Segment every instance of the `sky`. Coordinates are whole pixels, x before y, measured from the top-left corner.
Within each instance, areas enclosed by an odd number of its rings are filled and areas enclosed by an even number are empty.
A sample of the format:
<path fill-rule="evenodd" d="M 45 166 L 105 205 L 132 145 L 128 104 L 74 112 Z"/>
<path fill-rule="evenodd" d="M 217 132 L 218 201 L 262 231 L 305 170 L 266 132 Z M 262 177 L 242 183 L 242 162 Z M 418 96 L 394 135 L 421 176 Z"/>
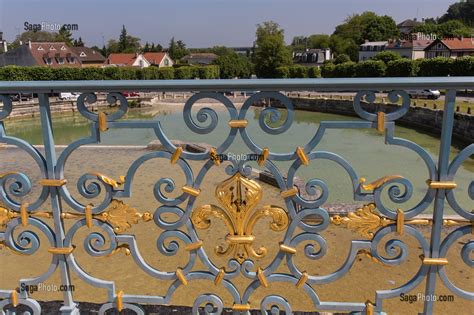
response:
<path fill-rule="evenodd" d="M 140 38 L 143 45 L 146 41 L 158 43 L 166 47 L 171 37 L 183 40 L 190 47 L 194 48 L 221 45 L 234 47 L 251 46 L 254 40 L 256 25 L 265 21 L 272 20 L 278 23 L 285 31 L 286 42 L 290 43 L 294 35 L 331 34 L 336 26 L 341 23 L 350 15 L 370 10 L 382 15 L 391 15 L 397 23 L 409 18 L 437 17 L 442 15 L 455 0 L 272 0 L 127 0 L 84 0 L 76 1 L 54 0 L 0 0 L 0 31 L 4 31 L 4 38 L 11 42 L 15 36 L 24 31 L 24 23 L 37 24 L 45 23 L 70 24 L 78 24 L 78 30 L 73 32 L 73 37 L 78 38 L 80 35 L 87 46 L 101 46 L 110 39 L 118 37 L 123 23 L 129 34 Z"/>

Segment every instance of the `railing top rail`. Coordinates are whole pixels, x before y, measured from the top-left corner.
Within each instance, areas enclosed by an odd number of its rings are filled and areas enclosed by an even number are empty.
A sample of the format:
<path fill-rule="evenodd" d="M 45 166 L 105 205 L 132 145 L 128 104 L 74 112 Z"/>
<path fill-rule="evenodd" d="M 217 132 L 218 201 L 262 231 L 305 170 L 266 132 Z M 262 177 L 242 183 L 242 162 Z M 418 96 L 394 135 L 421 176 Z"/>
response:
<path fill-rule="evenodd" d="M 243 91 L 247 90 L 270 91 L 290 91 L 303 90 L 326 91 L 349 91 L 372 90 L 421 89 L 474 89 L 474 76 L 468 77 L 424 77 L 402 78 L 334 78 L 308 79 L 260 79 L 218 80 L 122 80 L 100 81 L 6 81 L 0 82 L 0 94 L 8 94 L 22 92 L 32 92 L 41 93 L 72 91 L 85 92 L 108 91 L 165 91 L 169 92 L 190 91 Z"/>

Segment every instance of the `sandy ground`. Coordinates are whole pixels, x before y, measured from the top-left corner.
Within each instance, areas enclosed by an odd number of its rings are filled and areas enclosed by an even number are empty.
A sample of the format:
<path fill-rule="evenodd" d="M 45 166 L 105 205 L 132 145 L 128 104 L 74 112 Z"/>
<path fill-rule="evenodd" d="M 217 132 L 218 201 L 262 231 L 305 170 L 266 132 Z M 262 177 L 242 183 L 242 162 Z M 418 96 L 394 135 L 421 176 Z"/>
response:
<path fill-rule="evenodd" d="M 409 258 L 400 266 L 386 267 L 365 256 L 360 256 L 348 274 L 341 279 L 330 284 L 313 286 L 322 301 L 361 302 L 374 299 L 375 291 L 399 287 L 408 281 L 420 267 L 420 251 L 418 243 L 412 237 L 402 236 L 409 248 Z M 83 250 L 83 240 L 91 232 L 100 230 L 83 228 L 76 235 L 73 243 L 77 246 L 75 257 L 84 270 L 98 278 L 116 281 L 117 290 L 122 290 L 127 294 L 164 295 L 170 282 L 151 278 L 136 266 L 131 257 L 125 256 L 123 252 L 107 258 L 92 258 Z M 128 150 L 106 149 L 98 151 L 92 160 L 85 149 L 73 153 L 66 169 L 66 176 L 70 183 L 76 183 L 81 174 L 92 171 L 99 171 L 113 178 L 118 178 L 134 159 L 143 154 L 143 150 Z M 312 275 L 324 275 L 334 272 L 342 265 L 348 254 L 351 240 L 362 239 L 360 235 L 341 227 L 331 226 L 321 234 L 327 241 L 328 252 L 321 260 L 309 260 L 303 254 L 305 243 L 299 245 L 295 260 L 300 268 Z M 172 177 L 178 188 L 185 184 L 179 166 L 170 166 L 169 161 L 153 160 L 144 164 L 136 174 L 132 198 L 123 201 L 142 212 L 147 211 L 153 212 L 159 205 L 153 195 L 153 187 L 158 177 Z M 39 275 L 46 271 L 51 258 L 43 238 L 42 246 L 36 254 L 31 256 L 18 256 L 6 250 L 0 250 L 0 289 L 12 289 L 18 286 L 18 280 Z M 188 254 L 182 247 L 176 256 L 166 257 L 157 250 L 156 241 L 162 231 L 151 221 L 133 226 L 127 233 L 135 235 L 140 251 L 147 262 L 156 269 L 174 272 L 178 266 L 184 266 L 188 259 Z M 452 282 L 465 290 L 474 291 L 473 271 L 462 262 L 459 254 L 462 247 L 471 237 L 467 236 L 458 240 L 448 253 L 448 274 Z M 300 290 L 289 284 L 279 284 L 257 290 L 251 299 L 252 307 L 258 308 L 261 299 L 268 294 L 281 294 L 294 306 L 294 310 L 315 310 L 310 301 Z M 226 306 L 231 306 L 232 302 L 228 293 L 208 281 L 191 281 L 188 286 L 179 288 L 170 302 L 176 305 L 191 305 L 197 295 L 205 293 L 216 293 L 222 297 Z M 266 257 L 255 261 L 256 266 L 266 267 L 270 262 L 278 249 L 278 243 L 283 237 L 283 233 L 270 231 L 267 220 L 262 220 L 255 226 L 256 246 L 266 246 L 269 252 Z M 220 220 L 213 220 L 210 230 L 198 230 L 200 238 L 204 240 L 204 248 L 213 262 L 220 267 L 227 264 L 228 257 L 217 257 L 213 251 L 214 245 L 223 243 L 227 230 Z M 29 158 L 8 150 L 1 152 L 4 158 L 0 163 L 1 169 L 19 169 L 31 174 L 34 183 L 39 177 Z M 106 302 L 106 290 L 95 288 L 85 283 L 72 272 L 72 281 L 75 285 L 74 299 L 78 301 Z M 197 205 L 217 203 L 214 197 L 214 187 L 227 177 L 222 168 L 212 168 L 204 181 Z M 455 302 L 436 302 L 434 314 L 468 314 L 474 303 L 455 296 Z M 384 309 L 390 314 L 415 314 L 422 311 L 423 302 L 412 303 L 402 302 L 398 297 L 386 301 Z M 278 189 L 264 184 L 264 198 L 259 205 L 270 204 L 283 206 Z M 61 293 L 35 292 L 33 298 L 41 300 L 52 300 L 61 299 Z M 248 279 L 241 277 L 233 281 L 242 293 L 249 283 Z M 437 278 L 437 294 L 451 294 Z M 60 284 L 59 275 L 57 271 L 46 283 Z M 416 294 L 424 292 L 425 283 L 423 282 L 409 294 Z M 190 162 L 195 175 L 203 162 Z M 80 199 L 74 184 L 68 186 L 74 196 Z M 429 240 L 430 228 L 422 228 L 423 235 Z M 284 262 L 277 272 L 288 272 Z M 202 264 L 197 263 L 194 270 L 204 270 Z M 66 230 L 70 227 L 74 220 L 66 220 Z M 42 210 L 49 210 L 46 203 Z"/>

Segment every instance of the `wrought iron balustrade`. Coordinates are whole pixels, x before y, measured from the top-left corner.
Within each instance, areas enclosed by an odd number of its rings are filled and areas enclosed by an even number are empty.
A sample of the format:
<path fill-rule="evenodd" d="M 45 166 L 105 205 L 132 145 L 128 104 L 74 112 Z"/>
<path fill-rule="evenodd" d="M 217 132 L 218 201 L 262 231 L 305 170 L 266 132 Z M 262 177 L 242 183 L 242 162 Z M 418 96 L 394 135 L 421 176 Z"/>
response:
<path fill-rule="evenodd" d="M 57 269 L 61 273 L 61 285 L 70 286 L 72 273 L 92 286 L 108 290 L 108 301 L 100 308 L 100 313 L 127 309 L 143 315 L 145 304 L 170 304 L 175 290 L 195 280 L 207 280 L 232 297 L 233 303 L 227 306 L 217 294 L 201 294 L 195 298 L 193 313 L 197 314 L 202 305 L 206 314 L 221 313 L 225 307 L 242 314 L 257 308 L 264 314 L 280 310 L 290 314 L 299 309 L 280 295 L 269 295 L 257 304 L 250 303 L 255 290 L 285 282 L 293 285 L 312 300 L 315 311 L 339 311 L 373 314 L 384 313 L 384 300 L 410 291 L 426 280 L 425 295 L 434 295 L 436 286 L 440 281 L 460 299 L 474 300 L 474 295 L 449 279 L 446 269 L 450 264 L 445 254 L 457 240 L 466 235 L 472 235 L 474 212 L 459 205 L 455 195 L 457 169 L 474 155 L 474 143 L 459 152 L 453 160 L 449 159 L 457 90 L 474 89 L 474 77 L 451 78 L 406 78 L 253 80 L 133 81 L 41 82 L 0 82 L 0 142 L 21 149 L 33 159 L 43 178 L 39 183 L 42 188 L 36 200 L 28 203 L 20 201 L 31 194 L 33 183 L 28 175 L 13 169 L 0 169 L 0 247 L 18 254 L 33 255 L 44 245 L 52 257 L 50 267 L 44 274 L 19 280 L 19 285 L 35 285 L 49 278 Z M 427 168 L 427 185 L 421 188 L 425 197 L 413 207 L 404 207 L 415 189 L 410 181 L 387 170 L 387 177 L 368 183 L 344 157 L 333 152 L 319 151 L 318 144 L 329 129 L 375 129 L 385 136 L 385 145 L 403 147 L 417 154 Z M 308 143 L 299 143 L 297 138 L 292 152 L 275 152 L 264 143 L 258 143 L 246 130 L 249 108 L 258 101 L 269 98 L 279 101 L 286 113 L 286 118 L 274 107 L 263 108 L 258 122 L 261 132 L 277 137 L 292 126 L 295 108 L 284 92 L 301 91 L 342 91 L 357 92 L 352 107 L 361 120 L 323 121 Z M 195 119 L 190 109 L 201 99 L 212 99 L 223 105 L 230 117 L 227 137 L 219 145 L 199 153 L 174 144 L 159 121 L 121 121 L 130 105 L 120 91 L 157 92 L 194 92 L 182 109 L 184 122 L 189 131 L 198 134 L 209 134 L 215 129 L 220 114 L 211 108 L 200 108 Z M 162 150 L 144 154 L 132 163 L 122 178 L 114 180 L 99 172 L 82 174 L 78 182 L 69 182 L 63 173 L 69 157 L 83 145 L 101 143 L 101 135 L 111 129 L 151 129 L 163 146 Z M 319 299 L 317 286 L 341 280 L 354 265 L 358 254 L 365 253 L 381 264 L 390 266 L 404 264 L 409 249 L 399 237 L 404 234 L 412 236 L 418 241 L 420 259 L 418 273 L 397 288 L 376 291 L 370 301 L 337 302 Z M 413 142 L 394 136 L 396 122 L 410 110 L 410 98 L 406 90 L 437 89 L 446 90 L 439 155 L 435 160 L 425 149 Z M 106 256 L 122 250 L 132 257 L 137 266 L 152 278 L 172 281 L 165 296 L 130 294 L 109 281 L 88 274 L 75 259 L 75 251 L 81 245 L 91 257 Z M 324 207 L 329 191 L 324 181 L 315 178 L 307 182 L 305 195 L 294 186 L 293 177 L 302 166 L 318 168 L 317 159 L 334 161 L 347 173 L 354 200 L 363 202 L 367 205 L 346 216 L 329 214 Z M 313 275 L 302 270 L 294 261 L 298 245 L 305 242 L 313 244 L 302 253 L 313 265 L 330 250 L 321 234 L 330 224 L 346 226 L 361 233 L 366 239 L 352 241 L 345 263 L 332 274 Z M 76 104 L 77 111 L 90 122 L 90 136 L 73 142 L 57 155 L 48 94 L 60 92 L 81 92 Z M 159 207 L 153 212 L 133 209 L 124 202 L 131 196 L 136 172 L 142 164 L 153 159 L 165 159 L 182 169 L 185 185 L 178 188 L 171 178 L 161 178 L 158 170 L 154 194 Z M 25 141 L 7 134 L 5 126 L 14 106 L 10 95 L 22 92 L 38 94 L 44 151 Z M 157 249 L 171 257 L 181 251 L 189 256 L 187 264 L 171 272 L 155 269 L 144 260 L 134 235 L 127 233 L 129 226 L 149 222 L 164 230 L 157 238 Z M 253 169 L 246 161 L 224 160 L 215 157 L 225 152 L 238 136 L 242 139 L 249 154 L 258 154 L 258 166 L 273 174 L 285 207 L 259 204 L 263 193 L 261 185 L 249 177 Z M 281 233 L 281 239 L 274 239 L 279 249 L 267 266 L 258 266 L 255 261 L 270 254 L 266 248 L 255 245 L 254 226 L 262 217 L 271 220 L 270 229 Z M 40 304 L 25 291 L 18 292 L 13 288 L 0 288 L 0 311 L 26 307 L 34 314 L 42 313 Z M 215 189 L 216 202 L 197 206 L 203 182 L 211 168 L 225 168 L 226 176 Z M 210 252 L 206 251 L 199 233 L 203 229 L 213 229 L 213 220 L 222 220 L 228 231 L 223 245 Z M 361 100 L 375 101 L 375 91 L 387 91 L 390 102 L 402 101 L 394 112 L 367 112 Z M 96 102 L 96 92 L 107 93 L 107 102 L 119 104 L 110 112 L 94 112 L 86 105 Z M 80 310 L 72 292 L 65 291 L 60 313 L 75 314 Z M 471 239 L 458 253 L 468 270 L 472 272 L 474 243 Z M 237 108 L 225 91 L 258 91 Z M 99 227 L 102 233 L 90 232 L 83 243 L 72 242 L 77 231 Z M 448 203 L 462 220 L 444 219 L 444 209 Z M 233 282 L 239 277 L 249 279 L 250 283 L 242 293 Z M 203 165 L 198 174 L 194 174 L 187 161 L 202 161 Z M 425 239 L 417 227 L 431 225 L 431 239 Z M 217 266 L 213 260 L 214 255 L 228 258 L 228 266 Z M 424 302 L 424 314 L 433 314 L 434 301 Z M 474 178 L 466 189 L 470 200 L 474 200 Z M 287 171 L 277 167 L 278 160 L 292 163 Z M 443 225 L 456 227 L 446 237 L 442 237 Z M 88 203 L 80 200 L 97 198 L 101 193 L 104 197 L 100 203 Z M 41 243 L 33 227 L 40 231 L 50 244 Z M 384 196 L 401 206 L 395 208 L 386 206 Z M 290 272 L 281 274 L 277 270 L 284 262 Z M 178 218 L 171 222 L 162 218 L 168 213 Z M 75 198 L 71 191 L 76 186 L 82 199 Z M 388 236 L 383 253 L 379 249 L 382 239 Z M 166 245 L 166 239 L 178 238 L 182 246 L 176 242 Z M 418 217 L 433 208 L 432 217 Z M 198 259 L 204 268 L 199 270 L 194 268 Z M 177 197 L 167 197 L 170 192 L 179 192 Z M 44 211 L 45 203 L 51 206 L 50 211 Z M 73 210 L 65 212 L 63 203 Z M 64 221 L 73 222 L 68 229 Z"/>

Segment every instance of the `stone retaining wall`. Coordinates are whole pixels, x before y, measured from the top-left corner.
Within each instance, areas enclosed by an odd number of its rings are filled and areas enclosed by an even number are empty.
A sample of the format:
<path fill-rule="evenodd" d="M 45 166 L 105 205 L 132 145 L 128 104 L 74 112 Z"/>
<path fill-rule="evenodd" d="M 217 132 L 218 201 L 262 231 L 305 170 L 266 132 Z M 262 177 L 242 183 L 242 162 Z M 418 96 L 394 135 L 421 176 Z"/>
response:
<path fill-rule="evenodd" d="M 440 136 L 442 125 L 443 110 L 438 110 L 422 107 L 411 107 L 408 113 L 397 121 L 398 124 L 433 133 Z M 352 116 L 357 116 L 353 108 L 353 101 L 347 100 L 323 99 L 317 99 L 290 97 L 293 103 L 295 109 Z M 468 145 L 474 142 L 474 116 L 460 113 L 455 113 L 455 119 L 453 133 L 453 140 L 462 145 Z M 372 104 L 366 104 L 363 105 L 366 110 L 373 113 L 380 111 L 385 112 L 390 112 L 396 110 L 399 106 L 388 104 L 382 104 L 378 103 Z"/>

